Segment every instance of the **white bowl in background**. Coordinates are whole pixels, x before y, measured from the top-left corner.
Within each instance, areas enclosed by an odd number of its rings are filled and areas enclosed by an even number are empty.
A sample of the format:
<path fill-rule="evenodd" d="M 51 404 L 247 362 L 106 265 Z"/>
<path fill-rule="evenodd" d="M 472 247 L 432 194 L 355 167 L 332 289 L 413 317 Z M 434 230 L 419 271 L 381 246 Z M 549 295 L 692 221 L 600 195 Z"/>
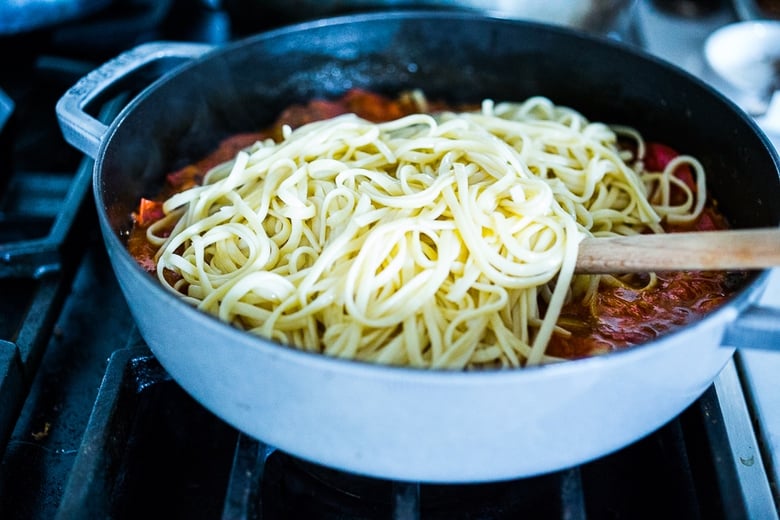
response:
<path fill-rule="evenodd" d="M 753 20 L 728 24 L 714 31 L 705 41 L 704 50 L 705 57 L 710 67 L 725 81 L 737 89 L 767 97 L 780 86 L 780 21 L 770 20 Z"/>

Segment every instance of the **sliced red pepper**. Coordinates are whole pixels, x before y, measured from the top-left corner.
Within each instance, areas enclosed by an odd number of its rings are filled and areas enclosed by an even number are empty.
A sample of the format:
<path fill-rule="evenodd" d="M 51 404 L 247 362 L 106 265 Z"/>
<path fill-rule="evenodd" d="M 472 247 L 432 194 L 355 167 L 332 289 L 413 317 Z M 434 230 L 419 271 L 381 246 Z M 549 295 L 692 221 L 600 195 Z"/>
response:
<path fill-rule="evenodd" d="M 138 209 L 133 215 L 136 223 L 140 226 L 147 226 L 160 219 L 164 216 L 163 207 L 163 203 L 158 201 L 142 198 L 140 201 Z"/>

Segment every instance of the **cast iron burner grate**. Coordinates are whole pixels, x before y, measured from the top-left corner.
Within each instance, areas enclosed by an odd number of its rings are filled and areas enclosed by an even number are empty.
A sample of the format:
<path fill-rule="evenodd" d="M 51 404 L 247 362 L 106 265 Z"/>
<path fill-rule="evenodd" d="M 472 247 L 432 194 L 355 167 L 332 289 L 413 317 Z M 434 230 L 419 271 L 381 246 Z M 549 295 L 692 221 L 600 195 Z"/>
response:
<path fill-rule="evenodd" d="M 751 498 L 744 495 L 736 470 L 728 455 L 729 437 L 715 386 L 682 414 L 656 432 L 618 452 L 575 468 L 530 478 L 490 483 L 449 485 L 384 481 L 345 473 L 297 459 L 234 430 L 195 403 L 166 373 L 139 337 L 129 347 L 116 352 L 111 358 L 58 511 L 61 520 L 91 517 L 122 519 L 155 516 L 270 520 L 296 518 L 337 520 L 368 519 L 499 519 L 524 517 L 560 519 L 610 518 L 751 518 Z"/>
<path fill-rule="evenodd" d="M 91 163 L 82 160 L 82 156 L 65 146 L 59 134 L 50 106 L 41 100 L 56 97 L 92 65 L 67 61 L 54 65 L 34 62 L 19 66 L 18 75 L 4 81 L 0 93 L 0 296 L 0 432 L 0 453 L 4 449 L 44 352 L 89 235 L 87 221 L 90 211 L 87 195 L 91 179 Z"/>

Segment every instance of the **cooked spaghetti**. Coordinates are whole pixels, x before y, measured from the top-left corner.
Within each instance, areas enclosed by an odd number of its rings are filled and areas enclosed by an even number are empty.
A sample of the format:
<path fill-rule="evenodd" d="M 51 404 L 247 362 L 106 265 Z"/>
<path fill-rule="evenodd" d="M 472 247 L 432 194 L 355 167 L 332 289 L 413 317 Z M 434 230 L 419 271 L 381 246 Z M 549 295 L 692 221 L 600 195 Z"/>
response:
<path fill-rule="evenodd" d="M 147 227 L 146 238 L 155 249 L 156 274 L 161 283 L 197 307 L 247 331 L 295 347 L 328 355 L 394 365 L 453 369 L 533 365 L 558 359 L 546 352 L 552 336 L 570 334 L 558 321 L 563 305 L 592 297 L 602 277 L 573 275 L 578 246 L 583 237 L 665 232 L 662 223 L 681 224 L 695 220 L 704 208 L 706 189 L 702 165 L 692 157 L 679 155 L 660 171 L 646 171 L 641 160 L 645 144 L 639 132 L 587 120 L 583 115 L 541 96 L 518 103 L 484 101 L 480 110 L 411 114 L 387 122 L 371 122 L 354 114 L 344 114 L 292 128 L 284 126 L 280 140 L 261 139 L 207 172 L 202 184 L 171 195 L 163 204 L 164 216 Z M 685 183 L 672 173 L 683 164 L 693 173 L 693 183 Z M 619 138 L 633 140 L 634 147 L 618 147 Z"/>

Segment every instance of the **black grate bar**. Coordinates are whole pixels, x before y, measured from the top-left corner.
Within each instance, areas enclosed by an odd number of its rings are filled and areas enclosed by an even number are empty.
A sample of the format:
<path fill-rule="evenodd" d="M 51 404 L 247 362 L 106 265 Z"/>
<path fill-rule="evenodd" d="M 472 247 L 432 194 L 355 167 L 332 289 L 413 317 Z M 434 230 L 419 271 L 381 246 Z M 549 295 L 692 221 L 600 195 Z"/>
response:
<path fill-rule="evenodd" d="M 586 510 L 584 493 L 581 472 L 577 466 L 568 470 L 563 471 L 561 475 L 561 501 L 562 507 L 561 520 L 586 520 Z"/>
<path fill-rule="evenodd" d="M 57 520 L 74 520 L 88 516 L 102 514 L 110 509 L 108 504 L 111 499 L 111 480 L 109 476 L 113 465 L 111 459 L 113 453 L 121 451 L 127 440 L 127 428 L 116 428 L 115 417 L 124 389 L 124 383 L 129 360 L 138 355 L 137 351 L 123 349 L 115 352 L 110 358 L 88 425 L 81 442 L 79 453 L 67 483 L 64 495 L 56 516 Z"/>
<path fill-rule="evenodd" d="M 224 507 L 221 520 L 262 519 L 262 500 L 260 494 L 261 484 L 265 471 L 266 462 L 275 449 L 269 445 L 253 439 L 243 434 L 239 434 L 237 442 Z"/>
<path fill-rule="evenodd" d="M 25 384 L 15 344 L 11 342 L 0 339 L 0 453 L 4 452 L 23 401 Z"/>
<path fill-rule="evenodd" d="M 4 452 L 20 410 L 29 390 L 29 386 L 39 366 L 67 292 L 67 285 L 63 283 L 61 276 L 48 276 L 38 283 L 22 321 L 13 340 L 0 339 L 0 362 L 3 366 L 0 370 L 0 409 L 0 453 Z"/>
<path fill-rule="evenodd" d="M 38 279 L 48 274 L 59 271 L 62 266 L 62 251 L 69 236 L 77 237 L 83 234 L 83 230 L 74 229 L 74 222 L 79 215 L 86 195 L 91 185 L 92 173 L 92 160 L 85 159 L 81 164 L 65 196 L 61 209 L 56 217 L 49 232 L 45 237 L 0 244 L 0 278 L 9 277 L 30 277 Z"/>
<path fill-rule="evenodd" d="M 393 518 L 396 520 L 420 520 L 420 483 L 394 482 L 392 486 L 393 498 L 392 508 L 393 510 Z"/>
<path fill-rule="evenodd" d="M 724 422 L 717 424 L 711 420 L 707 422 L 709 437 L 715 437 L 710 431 L 724 427 L 730 449 L 722 451 L 733 455 L 731 460 L 721 459 L 717 469 L 724 474 L 736 473 L 736 478 L 732 480 L 735 484 L 724 490 L 725 507 L 734 517 L 759 518 L 766 520 L 778 520 L 778 511 L 773 496 L 748 407 L 733 358 L 720 373 L 714 384 L 717 402 L 709 403 L 710 407 L 718 406 Z M 721 477 L 721 485 L 727 480 Z M 707 414 L 710 418 L 715 414 Z"/>
<path fill-rule="evenodd" d="M 46 236 L 0 244 L 0 278 L 17 277 L 30 277 L 38 279 L 48 274 L 60 271 L 63 265 L 65 249 L 79 252 L 82 248 L 68 242 L 74 239 L 82 239 L 85 231 L 79 228 L 77 220 L 83 214 L 84 202 L 91 188 L 94 160 L 85 157 L 81 162 L 65 194 L 59 210 Z M 119 96 L 103 105 L 98 118 L 103 121 L 109 121 L 116 116 L 127 101 L 126 96 Z M 51 181 L 57 184 L 62 182 L 58 179 Z"/>

